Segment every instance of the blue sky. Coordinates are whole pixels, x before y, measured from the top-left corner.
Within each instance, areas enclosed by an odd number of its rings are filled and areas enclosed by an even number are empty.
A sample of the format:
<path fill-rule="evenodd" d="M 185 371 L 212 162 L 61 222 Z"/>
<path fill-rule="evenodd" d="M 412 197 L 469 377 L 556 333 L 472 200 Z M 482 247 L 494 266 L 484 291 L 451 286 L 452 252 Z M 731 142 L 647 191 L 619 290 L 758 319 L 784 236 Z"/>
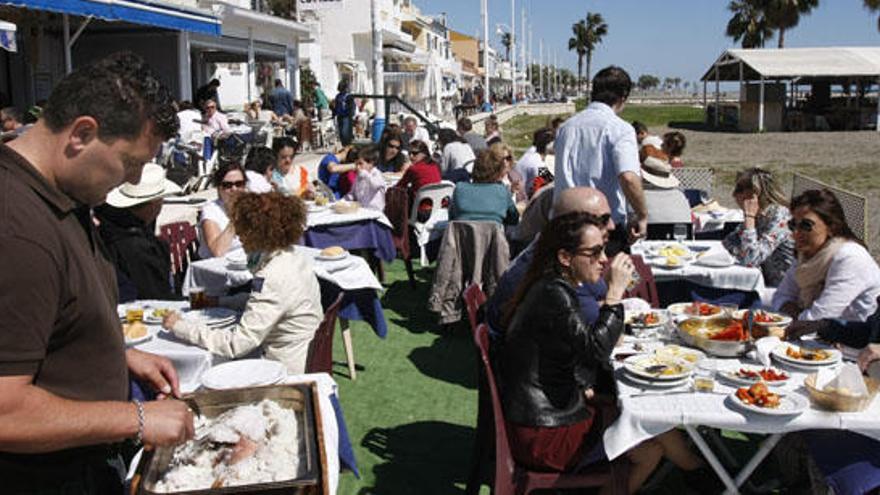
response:
<path fill-rule="evenodd" d="M 737 46 L 723 34 L 730 15 L 726 8 L 728 0 L 516 0 L 517 18 L 517 32 L 520 32 L 520 10 L 524 5 L 530 13 L 534 39 L 533 49 L 537 58 L 539 39 L 543 37 L 545 45 L 558 50 L 559 65 L 576 71 L 576 55 L 567 51 L 567 42 L 571 35 L 571 25 L 588 11 L 601 13 L 609 26 L 609 33 L 594 55 L 592 72 L 611 63 L 623 66 L 634 78 L 642 74 L 652 74 L 661 77 L 680 77 L 684 80 L 696 81 L 726 48 Z M 803 18 L 798 27 L 786 33 L 785 47 L 812 46 L 863 46 L 880 45 L 876 16 L 864 9 L 862 0 L 823 0 L 810 16 Z M 413 0 L 426 15 L 447 12 L 451 28 L 472 35 L 482 31 L 480 20 L 480 0 Z M 489 0 L 490 20 L 490 43 L 498 49 L 501 45 L 495 30 L 496 23 L 510 24 L 510 0 Z M 775 38 L 769 45 L 776 46 Z"/>

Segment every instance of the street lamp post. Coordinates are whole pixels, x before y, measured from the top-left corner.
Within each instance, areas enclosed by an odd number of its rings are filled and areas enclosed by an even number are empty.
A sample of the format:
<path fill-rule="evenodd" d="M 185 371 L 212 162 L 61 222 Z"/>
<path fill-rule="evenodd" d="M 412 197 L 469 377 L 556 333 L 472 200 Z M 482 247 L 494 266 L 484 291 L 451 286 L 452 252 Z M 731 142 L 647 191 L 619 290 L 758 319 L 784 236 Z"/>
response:
<path fill-rule="evenodd" d="M 483 35 L 483 55 L 484 77 L 483 101 L 485 102 L 490 100 L 490 86 L 489 63 L 488 25 L 488 0 L 482 0 L 481 11 L 482 9 Z"/>
<path fill-rule="evenodd" d="M 510 32 L 510 53 L 513 55 L 508 57 L 511 65 L 511 93 L 512 97 L 511 99 L 512 103 L 516 103 L 516 65 L 515 20 L 515 0 L 511 0 L 511 19 Z"/>

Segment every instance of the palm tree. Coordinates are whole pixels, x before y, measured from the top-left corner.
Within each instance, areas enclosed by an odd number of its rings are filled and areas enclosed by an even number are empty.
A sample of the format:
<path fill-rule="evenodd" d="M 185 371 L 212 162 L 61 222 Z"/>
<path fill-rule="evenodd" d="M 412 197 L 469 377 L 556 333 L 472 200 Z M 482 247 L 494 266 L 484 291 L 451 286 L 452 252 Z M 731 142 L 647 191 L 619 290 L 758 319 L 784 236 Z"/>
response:
<path fill-rule="evenodd" d="M 874 13 L 880 11 L 880 0 L 864 0 L 864 7 L 868 9 Z M 880 30 L 880 18 L 878 18 L 878 30 Z"/>
<path fill-rule="evenodd" d="M 511 54 L 512 38 L 511 33 L 507 32 L 503 32 L 501 38 L 501 42 L 506 50 L 507 61 L 510 62 L 511 60 Z"/>
<path fill-rule="evenodd" d="M 596 48 L 598 44 L 602 42 L 602 38 L 608 33 L 608 26 L 605 22 L 601 14 L 588 12 L 586 18 L 586 41 L 585 45 L 586 55 L 586 71 L 587 89 L 591 91 L 591 65 L 593 52 Z"/>
<path fill-rule="evenodd" d="M 569 39 L 568 46 L 569 51 L 575 50 L 578 56 L 578 72 L 577 77 L 578 84 L 577 91 L 581 92 L 580 82 L 582 75 L 583 63 L 583 59 L 586 54 L 586 43 L 587 37 L 586 33 L 587 29 L 585 20 L 581 20 L 572 25 L 573 37 Z"/>
<path fill-rule="evenodd" d="M 766 6 L 769 0 L 732 0 L 728 6 L 728 10 L 734 14 L 727 24 L 726 35 L 732 37 L 735 42 L 742 40 L 742 48 L 762 48 L 766 40 L 772 38 L 773 30 L 769 25 L 766 16 Z"/>
<path fill-rule="evenodd" d="M 818 7 L 819 0 L 767 0 L 765 8 L 765 15 L 769 28 L 778 30 L 778 48 L 784 48 L 785 31 L 793 28 L 797 26 L 802 15 L 808 15 L 814 8 Z"/>

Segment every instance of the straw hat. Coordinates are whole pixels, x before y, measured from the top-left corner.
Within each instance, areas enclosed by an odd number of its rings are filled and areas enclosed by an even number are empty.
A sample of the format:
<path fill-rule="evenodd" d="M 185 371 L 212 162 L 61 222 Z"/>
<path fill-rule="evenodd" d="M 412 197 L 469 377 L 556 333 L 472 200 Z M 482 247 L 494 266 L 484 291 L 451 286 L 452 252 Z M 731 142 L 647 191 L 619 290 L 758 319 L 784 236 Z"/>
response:
<path fill-rule="evenodd" d="M 108 194 L 106 203 L 117 208 L 127 208 L 151 201 L 155 199 L 179 193 L 181 189 L 177 184 L 167 179 L 164 168 L 154 163 L 148 163 L 144 166 L 139 184 L 125 183 L 114 189 Z"/>
<path fill-rule="evenodd" d="M 642 178 L 649 183 L 659 188 L 668 189 L 676 188 L 680 183 L 678 179 L 672 175 L 672 168 L 669 162 L 653 156 L 648 156 L 642 163 Z"/>

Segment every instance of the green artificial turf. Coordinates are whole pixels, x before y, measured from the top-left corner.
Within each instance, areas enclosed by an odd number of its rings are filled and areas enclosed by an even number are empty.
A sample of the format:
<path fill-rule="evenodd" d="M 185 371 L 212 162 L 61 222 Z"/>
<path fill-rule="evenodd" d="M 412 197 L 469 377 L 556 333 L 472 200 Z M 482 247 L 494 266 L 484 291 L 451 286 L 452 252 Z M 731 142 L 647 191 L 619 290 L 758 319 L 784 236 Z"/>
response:
<path fill-rule="evenodd" d="M 672 127 L 670 124 L 680 125 L 685 124 L 698 124 L 704 122 L 704 111 L 702 106 L 682 105 L 668 105 L 664 104 L 644 105 L 627 104 L 619 117 L 629 122 L 637 120 L 649 127 L 660 126 Z M 575 100 L 576 112 L 585 109 L 585 99 Z"/>

